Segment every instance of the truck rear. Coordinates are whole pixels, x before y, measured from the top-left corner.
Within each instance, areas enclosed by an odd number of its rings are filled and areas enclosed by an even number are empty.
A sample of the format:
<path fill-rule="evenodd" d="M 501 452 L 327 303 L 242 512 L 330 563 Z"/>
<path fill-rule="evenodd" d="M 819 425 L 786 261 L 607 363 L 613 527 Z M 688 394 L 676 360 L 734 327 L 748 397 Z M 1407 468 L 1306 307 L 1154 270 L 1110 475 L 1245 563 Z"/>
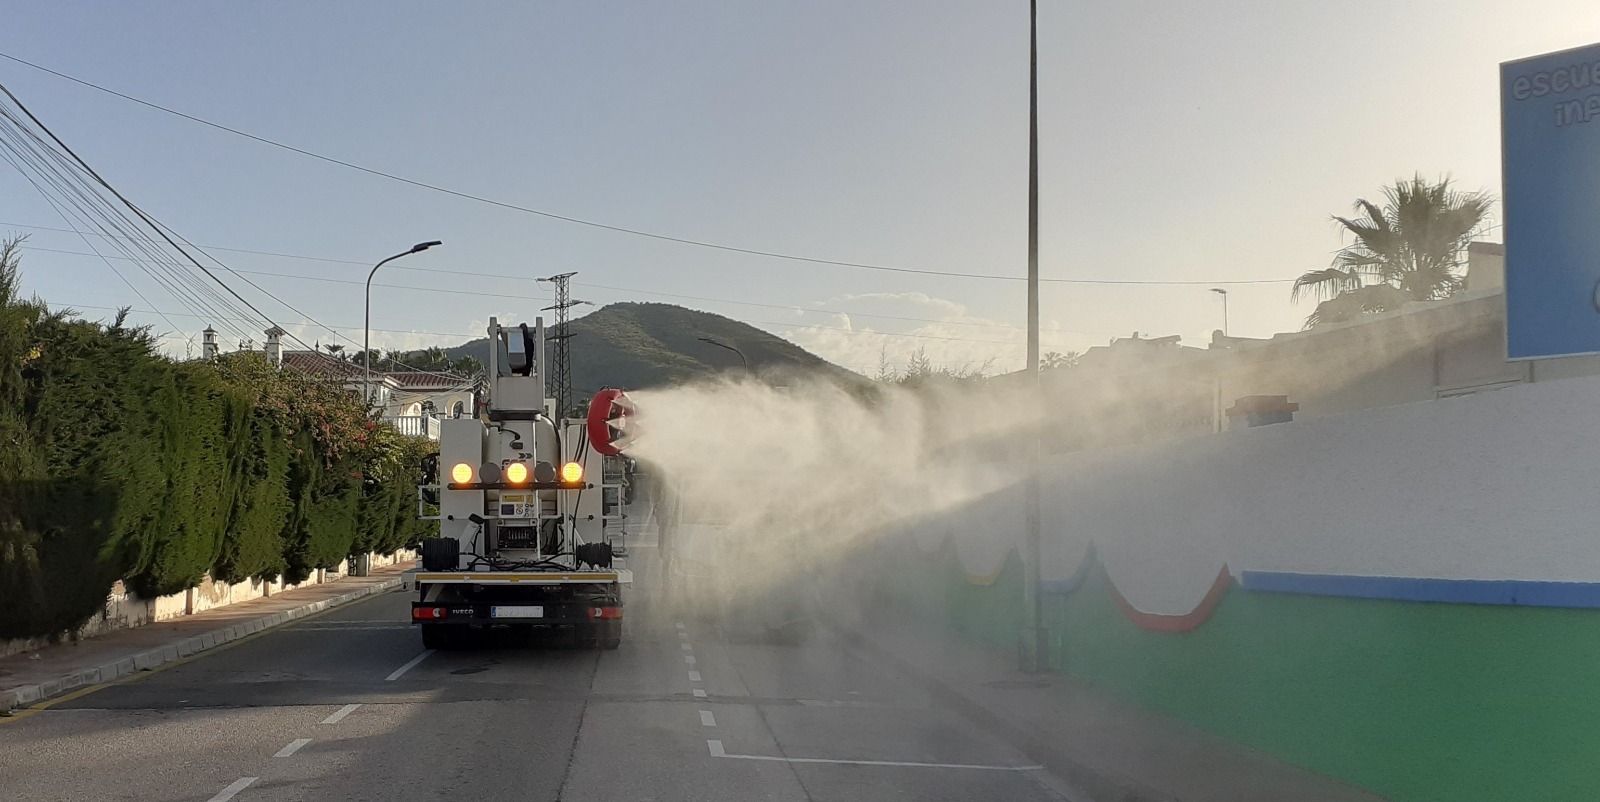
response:
<path fill-rule="evenodd" d="M 558 418 L 553 400 L 544 396 L 542 324 L 502 327 L 491 317 L 487 391 L 474 416 L 442 420 L 439 453 L 419 488 L 420 517 L 439 521 L 439 536 L 424 540 L 411 616 L 427 649 L 457 648 L 488 629 L 507 628 L 531 632 L 537 628 L 571 629 L 580 645 L 613 649 L 621 643 L 625 589 L 633 580 L 627 566 L 621 504 L 625 461 L 620 455 L 630 408 L 625 397 L 613 390 L 596 399 L 588 418 Z"/>

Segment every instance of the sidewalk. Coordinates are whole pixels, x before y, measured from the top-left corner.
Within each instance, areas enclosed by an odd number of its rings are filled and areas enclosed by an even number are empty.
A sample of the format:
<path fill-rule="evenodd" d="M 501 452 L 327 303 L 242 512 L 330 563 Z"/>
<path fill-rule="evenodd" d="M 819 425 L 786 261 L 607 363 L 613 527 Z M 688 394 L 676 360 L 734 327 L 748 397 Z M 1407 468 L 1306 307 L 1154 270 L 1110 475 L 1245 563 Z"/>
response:
<path fill-rule="evenodd" d="M 314 585 L 140 627 L 113 631 L 94 637 L 0 658 L 0 714 L 85 686 L 108 682 L 337 606 L 399 586 L 409 563 L 374 569 L 369 577 L 348 577 L 326 584 Z"/>
<path fill-rule="evenodd" d="M 920 680 L 940 701 L 1001 734 L 1094 802 L 1383 802 L 1382 798 L 1198 729 L 1189 724 L 1121 700 L 1060 672 L 1041 676 L 1020 673 L 1013 662 L 964 642 L 951 633 L 897 611 L 879 609 L 866 621 L 840 630 L 846 639 Z"/>

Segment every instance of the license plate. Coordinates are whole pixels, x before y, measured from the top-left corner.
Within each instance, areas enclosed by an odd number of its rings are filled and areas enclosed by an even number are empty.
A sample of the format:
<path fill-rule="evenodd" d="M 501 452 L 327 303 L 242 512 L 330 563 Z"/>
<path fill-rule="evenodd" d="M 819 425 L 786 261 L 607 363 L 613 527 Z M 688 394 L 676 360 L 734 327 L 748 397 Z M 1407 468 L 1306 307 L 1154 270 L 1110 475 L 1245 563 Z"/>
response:
<path fill-rule="evenodd" d="M 493 606 L 491 610 L 491 618 L 543 618 L 543 606 Z"/>

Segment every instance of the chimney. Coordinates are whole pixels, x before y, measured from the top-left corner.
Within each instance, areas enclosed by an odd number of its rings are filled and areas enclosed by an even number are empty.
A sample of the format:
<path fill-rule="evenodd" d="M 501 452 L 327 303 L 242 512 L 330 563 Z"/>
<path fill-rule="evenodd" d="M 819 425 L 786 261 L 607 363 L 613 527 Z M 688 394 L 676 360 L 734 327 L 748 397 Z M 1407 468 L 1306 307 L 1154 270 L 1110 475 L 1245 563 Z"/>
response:
<path fill-rule="evenodd" d="M 203 348 L 202 350 L 203 358 L 208 360 L 215 359 L 218 355 L 218 347 L 217 332 L 209 325 L 203 332 Z"/>
<path fill-rule="evenodd" d="M 275 325 L 266 331 L 265 353 L 270 364 L 275 368 L 281 367 L 282 357 L 281 336 L 288 333 Z"/>

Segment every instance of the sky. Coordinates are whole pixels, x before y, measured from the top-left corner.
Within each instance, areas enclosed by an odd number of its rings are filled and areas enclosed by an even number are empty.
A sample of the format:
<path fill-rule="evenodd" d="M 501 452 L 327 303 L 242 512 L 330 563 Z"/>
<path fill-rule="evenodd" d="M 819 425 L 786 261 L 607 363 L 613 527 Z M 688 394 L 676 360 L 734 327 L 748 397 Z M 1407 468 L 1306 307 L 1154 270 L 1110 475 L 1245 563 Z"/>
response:
<path fill-rule="evenodd" d="M 830 261 L 1000 277 L 970 278 L 855 268 L 712 249 L 582 225 L 419 188 L 248 140 L 0 59 L 0 81 L 123 194 L 194 244 L 314 258 L 211 251 L 237 273 L 222 278 L 304 341 L 360 343 L 366 266 L 427 239 L 445 244 L 383 267 L 371 293 L 373 347 L 409 349 L 481 336 L 488 317 L 529 321 L 551 302 L 550 285 L 533 279 L 576 270 L 572 297 L 597 304 L 656 300 L 716 312 L 754 324 L 854 370 L 901 365 L 917 348 L 943 367 L 1001 371 L 1022 367 L 1025 312 L 1028 3 L 919 0 L 829 2 L 207 2 L 11 4 L 0 29 L 0 53 L 267 139 L 424 183 L 543 212 L 683 239 Z M 1311 305 L 1290 303 L 1289 280 L 1326 265 L 1343 242 L 1330 218 L 1399 177 L 1449 175 L 1461 188 L 1499 193 L 1498 63 L 1600 40 L 1600 13 L 1591 2 L 1064 2 L 1041 0 L 1039 14 L 1041 350 L 1077 351 L 1137 332 L 1203 346 L 1224 322 L 1219 286 L 1228 289 L 1228 332 L 1256 338 L 1298 329 Z M 185 308 L 131 264 L 101 261 L 37 190 L 0 162 L 0 236 L 25 234 L 24 291 L 98 319 L 125 305 L 181 356 L 219 310 Z M 1188 283 L 1084 284 L 1072 280 Z"/>

